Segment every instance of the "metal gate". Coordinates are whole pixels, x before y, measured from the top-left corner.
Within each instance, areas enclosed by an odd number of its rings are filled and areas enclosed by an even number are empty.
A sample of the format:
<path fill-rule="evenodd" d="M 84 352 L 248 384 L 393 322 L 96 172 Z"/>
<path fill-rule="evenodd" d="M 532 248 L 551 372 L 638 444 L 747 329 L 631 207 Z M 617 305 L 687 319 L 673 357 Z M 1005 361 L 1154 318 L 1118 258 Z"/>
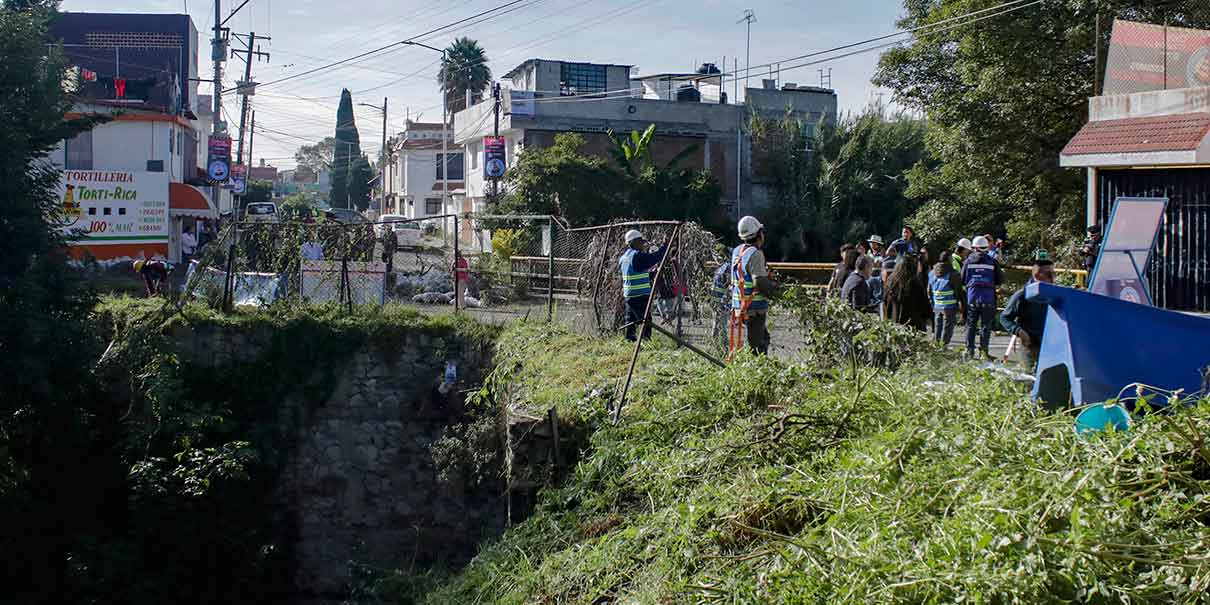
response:
<path fill-rule="evenodd" d="M 1210 191 L 1210 168 L 1191 168 L 1187 169 L 1153 169 L 1103 170 L 1098 172 L 1098 217 L 1109 217 L 1114 201 L 1120 197 L 1168 197 L 1169 202 L 1147 273 L 1152 297 L 1157 306 L 1175 310 L 1210 311 Z"/>

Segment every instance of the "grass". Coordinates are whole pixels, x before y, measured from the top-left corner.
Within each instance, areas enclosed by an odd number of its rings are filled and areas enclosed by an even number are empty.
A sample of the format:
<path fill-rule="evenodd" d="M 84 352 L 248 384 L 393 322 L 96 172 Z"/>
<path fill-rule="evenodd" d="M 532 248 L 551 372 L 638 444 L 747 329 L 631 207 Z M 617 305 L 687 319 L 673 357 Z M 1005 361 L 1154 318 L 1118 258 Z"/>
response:
<path fill-rule="evenodd" d="M 600 409 L 629 360 L 625 342 L 582 337 L 551 326 L 520 325 L 502 335 L 498 358 L 510 361 L 514 398 L 539 407 L 551 405 L 590 427 L 578 464 L 563 484 L 543 490 L 535 514 L 483 549 L 468 566 L 447 578 L 408 583 L 404 576 L 387 577 L 380 586 L 388 600 L 434 604 L 632 603 L 1199 603 L 1210 590 L 1210 459 L 1210 402 L 1139 422 L 1130 432 L 1076 437 L 1070 415 L 1047 415 L 1028 400 L 1022 386 L 947 358 L 922 355 L 894 371 L 867 369 L 856 376 L 744 356 L 721 372 L 663 344 L 650 347 L 622 423 L 612 426 Z"/>

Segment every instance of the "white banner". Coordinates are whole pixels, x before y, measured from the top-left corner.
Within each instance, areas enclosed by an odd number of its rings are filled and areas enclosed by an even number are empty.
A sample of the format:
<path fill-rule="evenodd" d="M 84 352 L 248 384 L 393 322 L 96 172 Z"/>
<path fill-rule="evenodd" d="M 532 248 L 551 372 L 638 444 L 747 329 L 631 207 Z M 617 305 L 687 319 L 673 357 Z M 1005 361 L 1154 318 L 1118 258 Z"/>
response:
<path fill-rule="evenodd" d="M 146 172 L 65 170 L 61 197 L 62 227 L 66 232 L 82 235 L 73 245 L 129 244 L 134 243 L 169 243 L 169 177 L 166 173 Z"/>

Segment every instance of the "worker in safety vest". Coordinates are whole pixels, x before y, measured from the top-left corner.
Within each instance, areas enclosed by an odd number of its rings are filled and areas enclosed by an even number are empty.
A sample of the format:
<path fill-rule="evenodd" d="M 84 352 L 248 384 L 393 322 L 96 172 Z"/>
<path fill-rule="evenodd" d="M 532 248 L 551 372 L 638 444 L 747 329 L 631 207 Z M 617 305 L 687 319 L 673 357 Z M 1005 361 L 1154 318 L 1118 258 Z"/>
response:
<path fill-rule="evenodd" d="M 996 287 L 1003 283 L 1002 269 L 996 259 L 989 255 L 990 242 L 986 236 L 979 236 L 974 239 L 973 245 L 975 252 L 968 256 L 963 265 L 962 280 L 966 290 L 967 308 L 966 352 L 968 358 L 974 358 L 976 334 L 980 335 L 980 348 L 985 358 L 990 358 L 989 349 L 992 326 L 996 318 Z"/>
<path fill-rule="evenodd" d="M 744 216 L 738 223 L 738 235 L 743 242 L 733 250 L 730 263 L 731 268 L 732 317 L 731 352 L 735 351 L 741 346 L 742 328 L 747 327 L 749 345 L 756 354 L 767 354 L 770 341 L 767 325 L 768 304 L 778 286 L 769 278 L 768 270 L 762 249 L 765 243 L 765 231 L 763 225 L 753 216 Z"/>
<path fill-rule="evenodd" d="M 636 327 L 643 323 L 642 338 L 649 338 L 651 329 L 645 316 L 652 291 L 653 279 L 652 273 L 665 254 L 665 249 L 647 253 L 647 242 L 638 230 L 630 230 L 625 235 L 627 250 L 620 256 L 619 265 L 622 281 L 622 294 L 625 301 L 626 338 L 632 341 L 636 340 Z"/>

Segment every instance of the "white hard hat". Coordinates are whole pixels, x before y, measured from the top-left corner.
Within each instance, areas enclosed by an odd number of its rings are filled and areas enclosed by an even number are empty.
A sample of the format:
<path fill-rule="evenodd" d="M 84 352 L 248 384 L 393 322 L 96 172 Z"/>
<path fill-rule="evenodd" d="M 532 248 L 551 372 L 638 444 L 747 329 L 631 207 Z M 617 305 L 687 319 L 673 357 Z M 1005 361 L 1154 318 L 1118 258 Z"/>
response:
<path fill-rule="evenodd" d="M 643 235 L 637 230 L 632 229 L 628 231 L 625 235 L 625 243 L 630 244 L 635 241 L 643 239 Z"/>
<path fill-rule="evenodd" d="M 972 243 L 970 239 L 965 237 L 960 239 L 957 243 L 957 247 L 961 249 L 965 249 L 969 250 L 972 249 Z"/>
<path fill-rule="evenodd" d="M 974 239 L 973 244 L 974 248 L 978 250 L 987 250 L 990 245 L 987 238 L 984 236 L 978 236 Z"/>
<path fill-rule="evenodd" d="M 750 216 L 744 216 L 739 220 L 737 229 L 740 239 L 749 239 L 756 236 L 759 231 L 763 229 L 763 225 L 754 217 Z"/>

